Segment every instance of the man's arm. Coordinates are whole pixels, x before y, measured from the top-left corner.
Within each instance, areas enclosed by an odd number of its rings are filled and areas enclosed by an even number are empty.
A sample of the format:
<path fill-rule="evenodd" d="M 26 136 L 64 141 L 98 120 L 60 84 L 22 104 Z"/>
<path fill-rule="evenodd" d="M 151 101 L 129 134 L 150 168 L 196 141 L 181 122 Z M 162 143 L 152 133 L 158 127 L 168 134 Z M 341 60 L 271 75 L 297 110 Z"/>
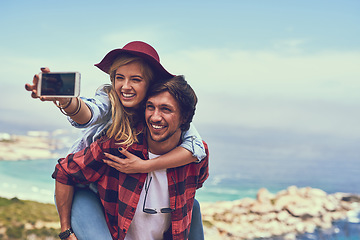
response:
<path fill-rule="evenodd" d="M 65 231 L 71 227 L 71 212 L 72 202 L 74 191 L 74 187 L 70 185 L 66 185 L 56 181 L 55 190 L 55 196 L 57 208 L 60 220 L 61 228 L 61 232 Z M 73 234 L 72 233 L 68 239 L 77 239 L 75 235 Z"/>

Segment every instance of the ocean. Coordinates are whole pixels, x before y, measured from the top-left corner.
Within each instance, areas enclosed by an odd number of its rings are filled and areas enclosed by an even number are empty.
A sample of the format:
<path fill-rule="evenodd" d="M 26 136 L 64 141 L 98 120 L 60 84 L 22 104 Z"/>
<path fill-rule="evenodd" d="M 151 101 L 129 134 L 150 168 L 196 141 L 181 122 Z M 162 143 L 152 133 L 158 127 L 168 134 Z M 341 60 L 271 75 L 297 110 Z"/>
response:
<path fill-rule="evenodd" d="M 300 187 L 311 187 L 321 189 L 328 193 L 342 192 L 360 194 L 360 173 L 359 154 L 355 139 L 349 137 L 329 136 L 321 133 L 311 134 L 293 131 L 278 131 L 274 129 L 250 129 L 239 126 L 220 126 L 205 125 L 196 127 L 209 146 L 210 156 L 210 176 L 202 189 L 198 190 L 196 197 L 198 201 L 203 202 L 229 201 L 247 197 L 256 198 L 257 191 L 261 188 L 267 188 L 270 192 L 275 193 L 292 185 Z M 45 159 L 47 160 L 9 161 L 0 161 L 0 196 L 9 198 L 13 197 L 53 203 L 54 181 L 51 177 L 57 159 Z M 311 235 L 305 235 L 298 238 L 303 240 L 312 239 L 360 239 L 360 222 L 339 221 L 331 233 L 319 231 Z M 59 153 L 65 155 L 67 149 L 58 149 Z M 68 141 L 69 136 L 57 136 Z"/>

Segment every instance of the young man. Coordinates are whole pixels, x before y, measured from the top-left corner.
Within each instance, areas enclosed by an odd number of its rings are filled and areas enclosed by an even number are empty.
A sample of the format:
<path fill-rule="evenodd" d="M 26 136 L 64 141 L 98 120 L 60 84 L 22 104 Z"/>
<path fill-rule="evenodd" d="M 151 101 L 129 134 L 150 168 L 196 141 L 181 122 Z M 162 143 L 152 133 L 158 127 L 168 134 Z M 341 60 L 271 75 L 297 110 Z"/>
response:
<path fill-rule="evenodd" d="M 65 159 L 60 159 L 53 176 L 56 180 L 56 195 L 60 195 L 66 193 L 66 185 L 74 185 L 78 183 L 87 184 L 93 182 L 97 182 L 100 200 L 104 208 L 106 221 L 113 239 L 187 239 L 190 230 L 191 214 L 196 189 L 201 187 L 208 176 L 208 156 L 199 163 L 193 163 L 180 167 L 155 171 L 148 174 L 124 174 L 106 164 L 103 159 L 110 159 L 115 161 L 119 153 L 118 147 L 124 147 L 112 139 L 101 138 L 89 147 L 77 153 L 68 155 Z M 145 111 L 145 117 L 146 127 L 138 137 L 139 143 L 130 146 L 127 151 L 134 154 L 143 159 L 147 159 L 167 153 L 179 145 L 182 131 L 187 130 L 195 112 L 197 98 L 194 92 L 181 75 L 177 76 L 164 83 L 155 85 L 150 89 Z M 68 199 L 56 196 L 60 218 L 69 217 L 62 213 L 61 208 Z M 207 155 L 208 155 L 207 145 L 204 143 Z M 121 152 L 126 154 L 126 150 Z"/>

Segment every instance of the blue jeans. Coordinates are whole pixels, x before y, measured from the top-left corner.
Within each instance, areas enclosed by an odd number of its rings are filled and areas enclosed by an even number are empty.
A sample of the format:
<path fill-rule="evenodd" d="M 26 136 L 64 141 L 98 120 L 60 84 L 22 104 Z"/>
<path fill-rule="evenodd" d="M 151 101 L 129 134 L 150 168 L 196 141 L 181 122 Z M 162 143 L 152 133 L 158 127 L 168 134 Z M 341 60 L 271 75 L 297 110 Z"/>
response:
<path fill-rule="evenodd" d="M 190 229 L 189 238 L 187 239 L 192 240 L 204 240 L 204 236 L 202 220 L 199 202 L 195 199 L 194 198 L 194 203 L 193 207 L 191 224 Z"/>
<path fill-rule="evenodd" d="M 74 232 L 78 239 L 79 240 L 89 240 L 96 239 L 109 240 L 113 240 L 109 230 L 105 219 L 104 210 L 100 200 L 98 196 L 91 190 L 87 188 L 75 188 L 72 206 L 71 215 L 71 225 Z"/>
<path fill-rule="evenodd" d="M 86 188 L 76 188 L 74 192 L 74 196 L 72 205 L 71 216 L 71 224 L 75 234 L 79 240 L 89 240 L 93 239 L 112 240 L 112 237 L 108 228 L 105 218 L 104 214 L 104 210 L 99 198 L 93 191 Z M 195 198 L 194 203 L 189 240 L 203 240 L 204 238 L 203 228 L 201 214 L 200 210 L 200 206 L 197 200 Z"/>

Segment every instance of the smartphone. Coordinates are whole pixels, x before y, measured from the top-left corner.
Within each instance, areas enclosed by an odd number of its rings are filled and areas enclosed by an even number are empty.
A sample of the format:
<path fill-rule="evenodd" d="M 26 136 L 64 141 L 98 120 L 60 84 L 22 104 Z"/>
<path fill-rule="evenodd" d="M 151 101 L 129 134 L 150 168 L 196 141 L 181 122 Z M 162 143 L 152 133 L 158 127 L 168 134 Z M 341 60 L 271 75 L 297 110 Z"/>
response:
<path fill-rule="evenodd" d="M 37 90 L 38 96 L 55 97 L 78 97 L 80 93 L 80 72 L 55 72 L 43 73 L 39 73 L 38 92 Z"/>

